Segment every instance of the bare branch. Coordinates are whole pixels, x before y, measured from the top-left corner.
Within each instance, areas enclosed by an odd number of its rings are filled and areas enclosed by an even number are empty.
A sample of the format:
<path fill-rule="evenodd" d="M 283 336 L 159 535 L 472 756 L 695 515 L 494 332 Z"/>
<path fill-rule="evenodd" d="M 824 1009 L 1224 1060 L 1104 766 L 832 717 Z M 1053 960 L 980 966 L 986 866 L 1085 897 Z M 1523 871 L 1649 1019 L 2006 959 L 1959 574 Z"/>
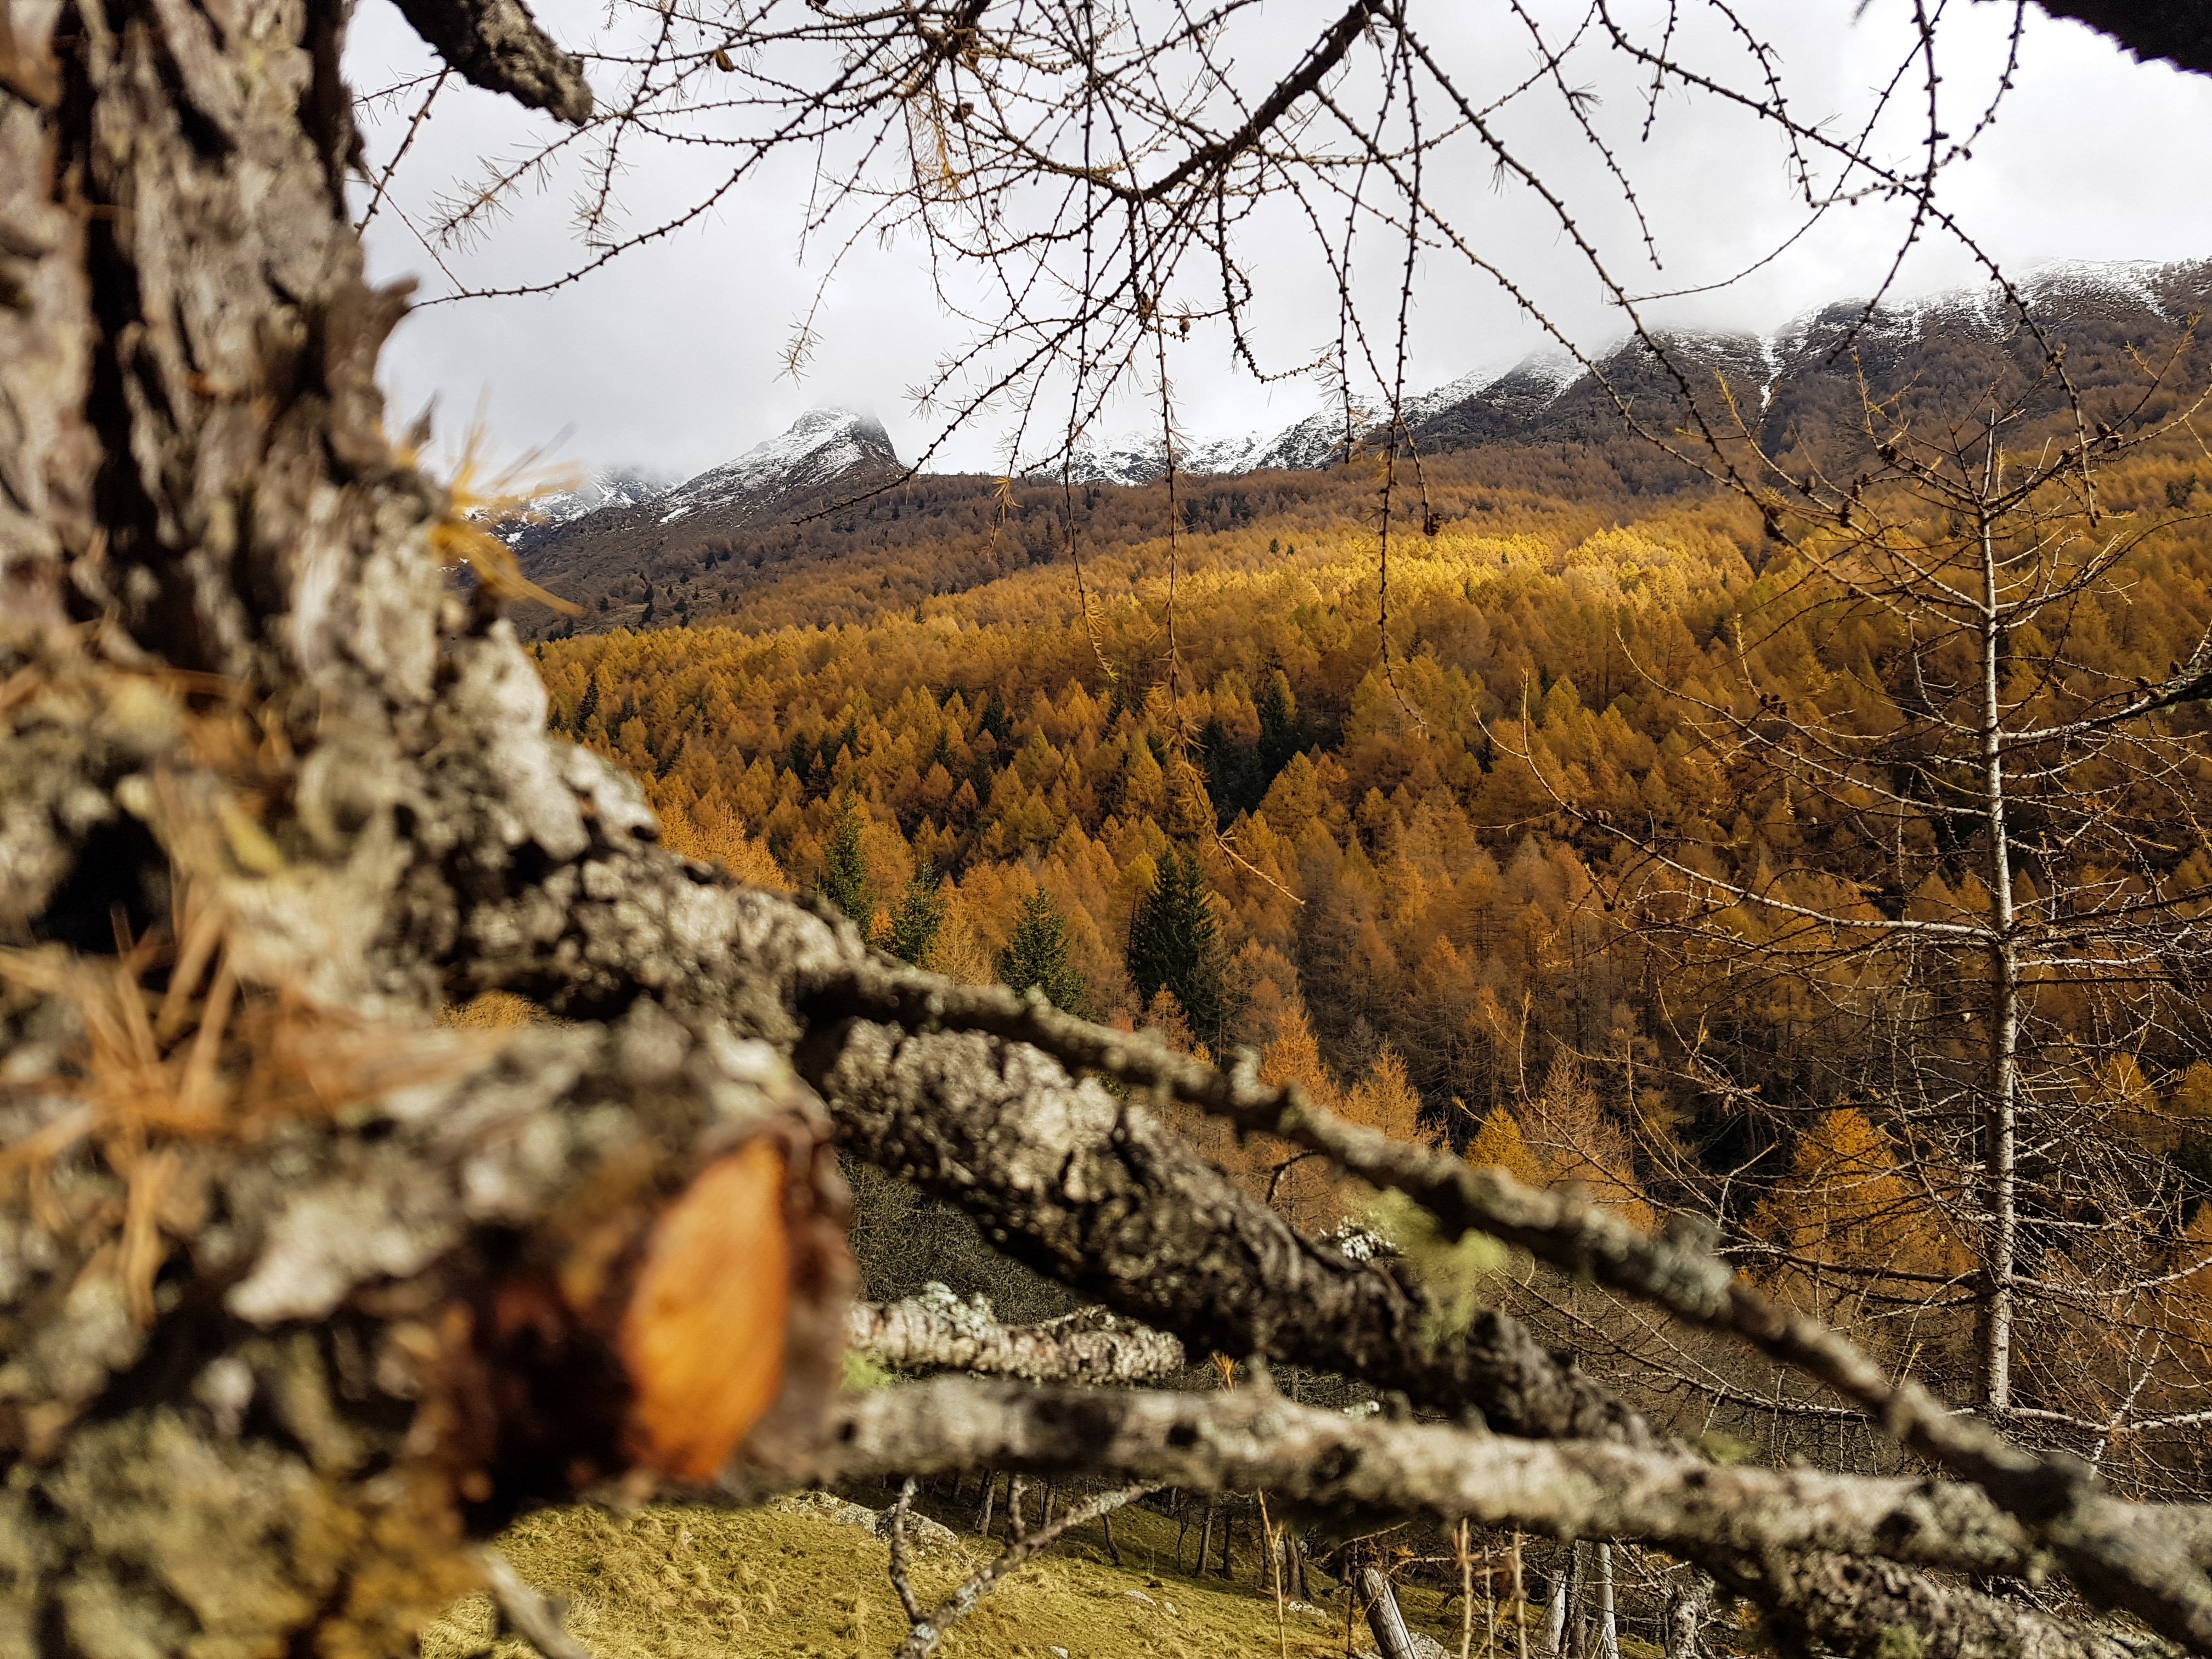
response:
<path fill-rule="evenodd" d="M 1036 1326 L 1008 1327 L 997 1322 L 981 1297 L 963 1302 L 941 1284 L 931 1284 L 921 1296 L 889 1304 L 856 1304 L 849 1312 L 847 1330 L 851 1346 L 894 1368 L 910 1370 L 954 1370 L 1044 1382 L 1135 1382 L 1170 1376 L 1186 1365 L 1183 1346 L 1175 1338 L 1104 1316 L 1077 1314 Z"/>
<path fill-rule="evenodd" d="M 1952 1591 L 1850 1557 L 2011 1576 L 2033 1576 L 2039 1556 L 2028 1532 L 1972 1488 L 1793 1469 L 1721 1468 L 1676 1452 L 1586 1443 L 1538 1443 L 1449 1427 L 1358 1419 L 1293 1404 L 1266 1387 L 1209 1393 L 1034 1390 L 1013 1385 L 944 1379 L 845 1397 L 820 1480 L 996 1466 L 1041 1475 L 1105 1474 L 1206 1491 L 1264 1490 L 1304 1509 L 1375 1516 L 1416 1512 L 1567 1538 L 1642 1537 L 1706 1564 L 1738 1589 L 1767 1574 L 1769 1591 L 1784 1589 L 1808 1630 L 1862 1652 L 1883 1651 L 1872 1622 L 1912 1602 L 1925 1651 L 1967 1656 L 2029 1654 L 2119 1659 L 2142 1647 L 2119 1634 L 2073 1626 L 2027 1607 Z M 1820 1586 L 1848 1583 L 1850 1595 L 1823 1595 Z"/>

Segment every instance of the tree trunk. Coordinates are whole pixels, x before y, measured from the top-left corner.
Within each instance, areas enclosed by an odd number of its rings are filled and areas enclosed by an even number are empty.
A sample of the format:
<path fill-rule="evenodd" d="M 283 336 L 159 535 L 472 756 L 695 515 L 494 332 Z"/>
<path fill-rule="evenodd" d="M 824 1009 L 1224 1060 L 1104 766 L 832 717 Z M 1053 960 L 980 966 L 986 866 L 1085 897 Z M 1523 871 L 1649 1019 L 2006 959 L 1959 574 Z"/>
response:
<path fill-rule="evenodd" d="M 1390 1585 L 1379 1571 L 1371 1567 L 1364 1571 L 1361 1582 L 1369 1602 L 1367 1618 L 1382 1659 L 1418 1659 L 1413 1640 Z"/>
<path fill-rule="evenodd" d="M 1984 1186 L 1988 1219 L 1983 1274 L 1982 1389 L 1985 1408 L 2000 1416 L 2011 1407 L 2010 1373 L 2014 1335 L 2017 1237 L 2018 1050 L 2021 1023 L 2019 960 L 2008 823 L 2001 659 L 2005 627 L 1996 559 L 1995 519 L 1985 512 L 1980 525 L 1984 591 L 1979 641 L 1984 811 L 1989 843 L 1990 994 L 1986 1012 L 1989 1078 L 1984 1128 Z M 1991 431 L 1984 485 L 1984 497 L 1995 493 L 1996 448 Z"/>
<path fill-rule="evenodd" d="M 1547 1623 L 1547 1651 L 1555 1659 L 1567 1659 L 1572 1621 L 1571 1612 L 1573 1604 L 1578 1597 L 1583 1545 L 1577 1543 L 1570 1545 L 1565 1570 L 1554 1573 L 1552 1600 Z"/>
<path fill-rule="evenodd" d="M 1620 1659 L 1620 1653 L 1614 1595 L 1613 1565 L 1610 1544 L 1600 1543 L 1595 1547 L 1596 1613 L 1597 1645 L 1598 1659 Z"/>
<path fill-rule="evenodd" d="M 1669 1588 L 1663 1619 L 1664 1659 L 1704 1659 L 1703 1627 L 1711 1608 L 1712 1589 L 1711 1579 L 1690 1568 L 1681 1581 Z"/>
<path fill-rule="evenodd" d="M 997 1478 L 995 1472 L 987 1469 L 984 1475 L 982 1498 L 974 1529 L 980 1535 L 987 1539 L 990 1536 Z"/>
<path fill-rule="evenodd" d="M 483 1034 L 431 1027 L 455 961 L 486 953 L 469 897 L 654 835 L 635 787 L 601 762 L 543 737 L 544 693 L 498 607 L 508 567 L 386 437 L 374 366 L 406 291 L 368 288 L 341 188 L 356 141 L 338 69 L 348 7 L 333 0 L 69 0 L 9 8 L 0 60 L 0 1048 L 10 1067 L 0 1122 L 11 1183 L 0 1217 L 1 1645 L 91 1655 L 406 1651 L 419 1625 L 482 1578 L 467 1542 L 523 1509 L 641 1469 L 695 1481 L 804 1443 L 831 1390 L 850 1274 L 826 1117 L 785 1060 L 711 1023 L 642 1001 L 612 1024 Z M 417 14 L 504 43 L 467 72 L 580 119 L 589 91 L 512 0 L 418 1 Z M 481 564 L 473 597 L 451 592 L 447 564 L 466 553 Z"/>

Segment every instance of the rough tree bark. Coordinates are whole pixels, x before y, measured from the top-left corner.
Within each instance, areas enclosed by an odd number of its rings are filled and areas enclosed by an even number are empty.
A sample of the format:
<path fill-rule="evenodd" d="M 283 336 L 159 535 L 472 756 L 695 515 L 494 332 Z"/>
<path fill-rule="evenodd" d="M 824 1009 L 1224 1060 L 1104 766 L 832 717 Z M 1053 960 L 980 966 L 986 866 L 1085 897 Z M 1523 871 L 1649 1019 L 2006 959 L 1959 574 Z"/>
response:
<path fill-rule="evenodd" d="M 1182 1345 L 1171 1337 L 1115 1319 L 1101 1310 L 1085 1310 L 1035 1326 L 1009 1327 L 998 1323 L 980 1296 L 964 1303 L 942 1285 L 932 1284 L 919 1297 L 885 1305 L 856 1304 L 848 1316 L 847 1335 L 851 1346 L 898 1370 L 955 1370 L 1039 1381 L 1130 1382 L 1158 1380 L 1182 1370 L 1186 1362 Z"/>

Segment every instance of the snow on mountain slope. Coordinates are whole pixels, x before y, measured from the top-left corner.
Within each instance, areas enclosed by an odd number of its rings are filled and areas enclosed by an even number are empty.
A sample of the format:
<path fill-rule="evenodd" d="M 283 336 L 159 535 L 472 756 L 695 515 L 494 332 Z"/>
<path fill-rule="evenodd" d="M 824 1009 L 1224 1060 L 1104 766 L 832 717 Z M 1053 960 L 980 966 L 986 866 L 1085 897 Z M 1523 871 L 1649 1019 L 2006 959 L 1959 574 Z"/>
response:
<path fill-rule="evenodd" d="M 826 484 L 865 463 L 877 462 L 896 467 L 900 464 L 885 428 L 874 417 L 841 408 L 809 410 L 781 434 L 757 445 L 732 460 L 702 474 L 658 498 L 660 524 L 670 524 L 693 512 Z"/>
<path fill-rule="evenodd" d="M 1177 459 L 1177 471 L 1188 476 L 1230 476 L 1267 469 L 1308 470 L 1326 467 L 1342 459 L 1346 419 L 1340 407 L 1321 410 L 1283 428 L 1187 441 Z M 1079 441 L 1067 468 L 1073 483 L 1139 484 L 1157 481 L 1166 472 L 1166 447 L 1158 438 L 1132 435 L 1103 442 Z M 1056 460 L 1039 461 L 1024 469 L 1024 475 L 1046 481 L 1059 477 L 1061 468 Z"/>
<path fill-rule="evenodd" d="M 494 533 L 512 546 L 529 532 L 566 524 L 605 508 L 632 507 L 654 499 L 672 489 L 676 480 L 635 468 L 615 468 L 596 473 L 575 488 L 532 497 L 516 515 L 495 526 Z"/>
<path fill-rule="evenodd" d="M 2182 315 L 2172 307 L 2169 290 L 2174 278 L 2185 278 L 2198 269 L 2197 262 L 2164 263 L 2148 261 L 2094 262 L 2051 260 L 2032 266 L 2016 285 L 2033 306 L 2053 310 L 2093 300 L 2117 301 L 2141 307 L 2175 322 Z"/>
<path fill-rule="evenodd" d="M 2058 324 L 2147 314 L 2168 323 L 2179 323 L 2194 309 L 2207 284 L 2208 262 L 2048 260 L 2025 267 L 2012 277 L 2014 290 L 2043 321 Z M 1854 341 L 1906 350 L 1942 332 L 1999 336 L 2020 325 L 2019 313 L 1997 284 L 1990 283 L 1886 300 L 1869 317 L 1863 301 L 1834 302 L 1802 314 L 1771 337 L 1784 360 L 1813 350 L 1830 351 L 1847 331 Z"/>
<path fill-rule="evenodd" d="M 884 428 L 872 417 L 845 409 L 819 409 L 802 416 L 789 429 L 671 490 L 640 472 L 604 474 L 582 489 L 532 503 L 556 526 L 597 511 L 653 506 L 652 521 L 666 527 L 710 508 L 739 511 L 825 485 L 866 464 L 892 469 L 901 465 Z M 1862 301 L 1831 302 L 1769 333 L 1664 331 L 1662 336 L 1696 362 L 1724 365 L 1757 398 L 1747 412 L 1755 417 L 1808 364 L 1826 359 L 1848 332 L 1854 343 L 1906 352 L 1939 333 L 2002 334 L 2018 320 L 1999 289 L 1986 283 L 1887 301 L 1869 319 Z M 1426 450 L 1460 448 L 1523 430 L 1551 412 L 1589 376 L 1582 361 L 1556 349 L 1535 353 L 1504 370 L 1477 370 L 1407 400 L 1403 414 Z M 2050 318 L 2151 314 L 2172 323 L 2189 313 L 2212 282 L 2212 264 L 2054 261 L 2027 268 L 2014 281 L 2015 291 Z M 1176 460 L 1180 473 L 1223 477 L 1268 469 L 1320 470 L 1342 460 L 1347 443 L 1344 409 L 1333 404 L 1285 426 L 1184 441 Z M 1142 484 L 1158 481 L 1167 471 L 1167 448 L 1158 435 L 1141 431 L 1079 441 L 1065 471 L 1076 484 Z M 1018 474 L 1039 482 L 1058 481 L 1064 468 L 1053 454 L 1018 464 Z M 1590 355 L 1590 361 L 1610 365 L 1632 348 L 1626 339 Z M 1379 423 L 1379 411 L 1368 410 L 1352 423 L 1364 433 Z"/>

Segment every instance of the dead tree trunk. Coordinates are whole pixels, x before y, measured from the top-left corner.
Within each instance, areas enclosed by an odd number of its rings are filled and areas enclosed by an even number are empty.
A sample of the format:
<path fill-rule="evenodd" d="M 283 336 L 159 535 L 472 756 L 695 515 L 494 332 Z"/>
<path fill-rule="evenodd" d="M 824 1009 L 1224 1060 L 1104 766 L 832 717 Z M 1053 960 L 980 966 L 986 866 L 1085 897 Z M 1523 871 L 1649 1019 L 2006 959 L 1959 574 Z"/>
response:
<path fill-rule="evenodd" d="M 1579 1594 L 1583 1546 L 1578 1542 L 1570 1545 L 1565 1566 L 1553 1574 L 1553 1595 L 1547 1619 L 1547 1652 L 1555 1659 L 1568 1659 L 1573 1626 L 1573 1610 Z"/>
<path fill-rule="evenodd" d="M 1370 1566 L 1362 1574 L 1362 1584 L 1368 1601 L 1367 1620 L 1382 1659 L 1417 1659 L 1413 1640 L 1390 1585 L 1379 1571 Z"/>
<path fill-rule="evenodd" d="M 1675 1583 L 1669 1589 L 1663 1617 L 1663 1643 L 1666 1659 L 1702 1659 L 1706 1651 L 1703 1638 L 1703 1628 L 1711 1608 L 1712 1587 L 1709 1579 L 1692 1571 L 1683 1583 Z"/>
<path fill-rule="evenodd" d="M 1597 1659 L 1620 1659 L 1612 1546 L 1602 1541 L 1595 1546 L 1595 1645 Z"/>

